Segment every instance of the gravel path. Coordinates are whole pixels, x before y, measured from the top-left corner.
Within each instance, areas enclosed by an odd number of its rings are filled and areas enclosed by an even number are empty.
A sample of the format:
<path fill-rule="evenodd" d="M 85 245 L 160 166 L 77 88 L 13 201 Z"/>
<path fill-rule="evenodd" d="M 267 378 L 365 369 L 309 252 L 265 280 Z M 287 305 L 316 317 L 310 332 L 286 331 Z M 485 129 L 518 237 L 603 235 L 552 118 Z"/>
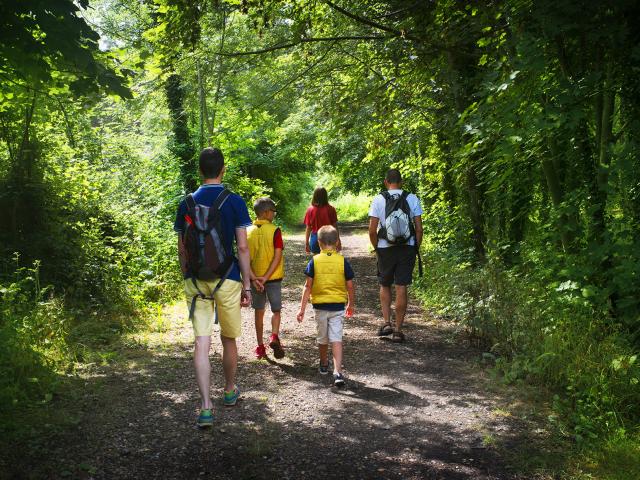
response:
<path fill-rule="evenodd" d="M 256 361 L 253 357 L 254 335 L 252 310 L 244 309 L 238 380 L 244 397 L 235 408 L 223 408 L 221 396 L 220 340 L 214 339 L 213 366 L 214 428 L 202 431 L 194 427 L 198 398 L 191 362 L 192 334 L 183 302 L 165 311 L 166 319 L 158 319 L 159 331 L 123 353 L 123 359 L 107 366 L 92 368 L 67 395 L 55 402 L 73 417 L 70 429 L 49 431 L 15 452 L 6 478 L 179 479 L 201 478 L 284 479 L 348 478 L 361 479 L 471 479 L 478 480 L 523 478 L 508 469 L 495 445 L 523 444 L 521 421 L 500 413 L 498 407 L 504 400 L 478 365 L 479 352 L 452 342 L 451 327 L 426 317 L 413 299 L 407 314 L 406 344 L 395 344 L 375 337 L 379 319 L 375 258 L 367 251 L 367 236 L 361 228 L 343 231 L 344 254 L 350 259 L 356 274 L 356 315 L 346 323 L 344 337 L 346 388 L 339 390 L 331 386 L 331 376 L 318 375 L 312 314 L 299 326 L 295 320 L 307 256 L 302 254 L 303 236 L 287 236 L 282 339 L 287 355 L 281 360 Z"/>

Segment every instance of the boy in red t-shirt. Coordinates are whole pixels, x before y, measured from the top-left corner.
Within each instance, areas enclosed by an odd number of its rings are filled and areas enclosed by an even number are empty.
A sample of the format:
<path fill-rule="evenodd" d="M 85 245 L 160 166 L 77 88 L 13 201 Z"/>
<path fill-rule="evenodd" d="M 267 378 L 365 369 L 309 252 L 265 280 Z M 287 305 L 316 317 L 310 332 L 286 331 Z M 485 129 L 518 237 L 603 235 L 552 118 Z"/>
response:
<path fill-rule="evenodd" d="M 250 255 L 252 294 L 252 306 L 255 311 L 255 323 L 257 342 L 255 353 L 257 359 L 266 358 L 266 350 L 263 341 L 263 321 L 267 298 L 272 312 L 271 326 L 272 330 L 269 340 L 269 345 L 273 350 L 275 359 L 284 358 L 284 351 L 279 338 L 279 332 L 281 317 L 281 282 L 284 275 L 283 248 L 282 231 L 272 223 L 276 213 L 276 205 L 270 198 L 264 197 L 256 200 L 254 204 L 254 211 L 257 218 L 247 232 Z"/>

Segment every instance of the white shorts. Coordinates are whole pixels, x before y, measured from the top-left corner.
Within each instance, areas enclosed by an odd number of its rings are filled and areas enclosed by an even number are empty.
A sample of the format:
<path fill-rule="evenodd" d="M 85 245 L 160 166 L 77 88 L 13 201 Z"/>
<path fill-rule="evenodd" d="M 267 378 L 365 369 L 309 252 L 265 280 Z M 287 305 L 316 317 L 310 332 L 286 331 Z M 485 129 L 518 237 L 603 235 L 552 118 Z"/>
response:
<path fill-rule="evenodd" d="M 324 345 L 335 342 L 342 342 L 344 310 L 334 311 L 315 309 L 315 318 L 317 326 L 317 344 Z"/>

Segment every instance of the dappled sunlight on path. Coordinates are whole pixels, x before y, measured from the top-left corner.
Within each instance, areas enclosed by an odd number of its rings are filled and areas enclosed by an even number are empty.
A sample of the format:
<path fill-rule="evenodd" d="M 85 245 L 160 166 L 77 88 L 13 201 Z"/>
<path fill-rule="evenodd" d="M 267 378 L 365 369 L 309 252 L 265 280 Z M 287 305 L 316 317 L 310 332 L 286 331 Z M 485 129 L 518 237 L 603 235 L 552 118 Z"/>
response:
<path fill-rule="evenodd" d="M 252 354 L 255 343 L 252 310 L 243 309 L 243 336 L 239 344 L 240 361 L 237 379 L 244 397 L 235 408 L 223 408 L 221 398 L 220 340 L 215 339 L 212 354 L 215 427 L 203 432 L 194 427 L 198 396 L 191 365 L 192 335 L 183 302 L 167 308 L 158 332 L 139 336 L 139 346 L 124 353 L 124 360 L 97 370 L 99 376 L 86 376 L 84 397 L 62 400 L 78 410 L 79 424 L 73 431 L 53 433 L 45 457 L 41 457 L 36 476 L 55 478 L 244 478 L 263 479 L 278 478 L 503 479 L 520 478 L 507 469 L 493 443 L 518 441 L 520 432 L 508 417 L 495 414 L 499 398 L 487 390 L 487 381 L 475 362 L 479 353 L 448 341 L 447 329 L 426 316 L 413 300 L 407 319 L 407 343 L 394 344 L 374 336 L 380 319 L 375 259 L 368 250 L 365 230 L 343 230 L 344 252 L 356 272 L 357 306 L 354 318 L 346 322 L 344 342 L 347 385 L 342 391 L 331 386 L 331 378 L 317 373 L 317 353 L 311 310 L 300 326 L 295 319 L 308 255 L 304 254 L 301 234 L 286 237 L 282 339 L 287 355 L 283 360 L 256 361 Z"/>

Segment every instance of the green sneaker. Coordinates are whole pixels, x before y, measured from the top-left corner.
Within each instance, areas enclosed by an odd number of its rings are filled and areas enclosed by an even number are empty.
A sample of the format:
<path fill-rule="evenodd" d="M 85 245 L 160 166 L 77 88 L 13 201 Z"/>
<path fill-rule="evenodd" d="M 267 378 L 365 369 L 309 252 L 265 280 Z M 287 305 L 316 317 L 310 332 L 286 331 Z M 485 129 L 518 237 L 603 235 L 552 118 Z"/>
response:
<path fill-rule="evenodd" d="M 199 416 L 197 420 L 197 426 L 200 428 L 207 428 L 213 426 L 213 417 L 211 409 L 201 409 Z"/>
<path fill-rule="evenodd" d="M 240 391 L 239 389 L 236 385 L 233 390 L 229 391 L 224 391 L 224 405 L 227 406 L 232 406 L 236 405 L 237 401 L 240 396 Z"/>

